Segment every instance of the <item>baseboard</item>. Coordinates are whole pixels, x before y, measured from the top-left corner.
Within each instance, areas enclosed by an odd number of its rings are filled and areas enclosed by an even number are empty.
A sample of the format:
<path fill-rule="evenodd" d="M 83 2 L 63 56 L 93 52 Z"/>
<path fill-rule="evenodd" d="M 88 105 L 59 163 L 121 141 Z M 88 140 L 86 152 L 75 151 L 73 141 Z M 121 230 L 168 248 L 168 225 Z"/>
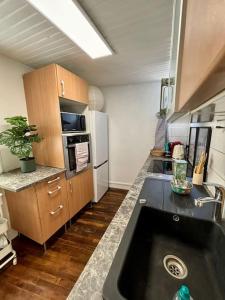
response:
<path fill-rule="evenodd" d="M 118 182 L 114 181 L 110 181 L 109 183 L 109 187 L 112 188 L 120 189 L 125 190 L 129 190 L 132 184 L 130 183 Z"/>

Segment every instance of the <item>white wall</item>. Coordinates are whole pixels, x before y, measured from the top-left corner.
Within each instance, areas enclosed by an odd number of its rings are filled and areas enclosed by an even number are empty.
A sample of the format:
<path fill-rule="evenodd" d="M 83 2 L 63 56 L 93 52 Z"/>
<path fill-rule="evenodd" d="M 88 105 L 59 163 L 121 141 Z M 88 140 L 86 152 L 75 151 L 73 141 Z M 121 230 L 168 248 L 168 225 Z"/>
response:
<path fill-rule="evenodd" d="M 26 116 L 27 114 L 23 83 L 22 75 L 32 69 L 18 62 L 8 58 L 0 54 L 0 117 L 0 132 L 7 128 L 6 127 L 4 119 L 6 117 L 17 115 L 21 115 Z M 0 146 L 0 173 L 3 171 L 7 171 L 15 168 L 19 166 L 18 160 L 15 156 L 11 155 L 7 148 L 3 146 Z"/>
<path fill-rule="evenodd" d="M 155 115 L 158 110 L 159 112 L 160 92 L 160 82 L 149 83 L 130 85 L 112 86 L 102 88 L 105 100 L 105 111 L 109 116 L 109 176 L 110 186 L 120 188 L 129 188 L 133 182 L 154 144 L 155 131 L 157 119 Z"/>
<path fill-rule="evenodd" d="M 22 75 L 32 69 L 16 61 L 10 59 L 0 54 L 0 131 L 6 129 L 4 118 L 9 116 L 20 115 L 26 116 L 27 114 L 23 83 Z M 15 168 L 19 166 L 19 161 L 16 157 L 12 155 L 6 147 L 0 145 L 0 173 L 3 171 L 7 171 Z M 4 215 L 9 219 L 5 198 L 3 198 L 3 211 Z M 9 237 L 12 238 L 16 235 L 15 231 L 11 230 L 9 232 Z"/>

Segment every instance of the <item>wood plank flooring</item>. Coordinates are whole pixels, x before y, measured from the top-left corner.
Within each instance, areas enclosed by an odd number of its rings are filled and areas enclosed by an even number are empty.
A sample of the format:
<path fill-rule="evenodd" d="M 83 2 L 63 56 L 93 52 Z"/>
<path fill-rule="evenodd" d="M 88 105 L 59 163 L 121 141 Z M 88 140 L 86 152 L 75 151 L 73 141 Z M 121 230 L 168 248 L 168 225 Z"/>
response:
<path fill-rule="evenodd" d="M 23 236 L 16 238 L 13 242 L 14 249 L 17 251 L 18 263 L 15 267 L 11 265 L 0 273 L 0 300 L 9 300 L 14 299 L 18 300 L 55 299 L 66 299 L 69 293 L 79 276 L 104 233 L 126 195 L 126 191 L 110 189 L 98 204 L 94 204 L 92 208 L 87 208 L 81 211 L 65 234 L 61 228 L 47 243 L 49 249 L 44 253 L 41 246 Z"/>

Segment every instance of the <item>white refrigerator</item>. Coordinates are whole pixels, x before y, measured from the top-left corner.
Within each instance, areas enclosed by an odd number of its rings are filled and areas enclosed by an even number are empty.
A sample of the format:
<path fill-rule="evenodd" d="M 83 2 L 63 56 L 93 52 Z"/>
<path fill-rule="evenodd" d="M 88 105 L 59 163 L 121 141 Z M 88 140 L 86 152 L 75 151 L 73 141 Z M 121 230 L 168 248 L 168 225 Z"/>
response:
<path fill-rule="evenodd" d="M 106 192 L 108 190 L 109 182 L 108 158 L 108 115 L 105 113 L 97 111 L 90 111 L 90 128 L 91 134 L 92 156 L 93 168 L 94 190 L 94 197 L 93 202 L 98 202 Z"/>

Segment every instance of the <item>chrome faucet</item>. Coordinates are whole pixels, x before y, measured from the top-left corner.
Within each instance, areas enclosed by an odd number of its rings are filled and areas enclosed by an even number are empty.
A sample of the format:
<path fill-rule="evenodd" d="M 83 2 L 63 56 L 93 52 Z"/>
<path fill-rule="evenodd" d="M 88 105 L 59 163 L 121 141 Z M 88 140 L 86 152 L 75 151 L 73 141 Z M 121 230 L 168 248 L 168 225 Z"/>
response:
<path fill-rule="evenodd" d="M 213 183 L 203 183 L 204 185 L 215 188 L 215 197 L 204 197 L 198 198 L 194 200 L 195 206 L 200 207 L 201 207 L 206 203 L 210 203 L 215 202 L 213 203 L 218 203 L 220 204 L 219 208 L 220 207 L 219 213 L 217 211 L 216 213 L 219 219 L 225 220 L 225 188 L 221 185 Z M 219 214 L 219 217 L 218 215 Z"/>

